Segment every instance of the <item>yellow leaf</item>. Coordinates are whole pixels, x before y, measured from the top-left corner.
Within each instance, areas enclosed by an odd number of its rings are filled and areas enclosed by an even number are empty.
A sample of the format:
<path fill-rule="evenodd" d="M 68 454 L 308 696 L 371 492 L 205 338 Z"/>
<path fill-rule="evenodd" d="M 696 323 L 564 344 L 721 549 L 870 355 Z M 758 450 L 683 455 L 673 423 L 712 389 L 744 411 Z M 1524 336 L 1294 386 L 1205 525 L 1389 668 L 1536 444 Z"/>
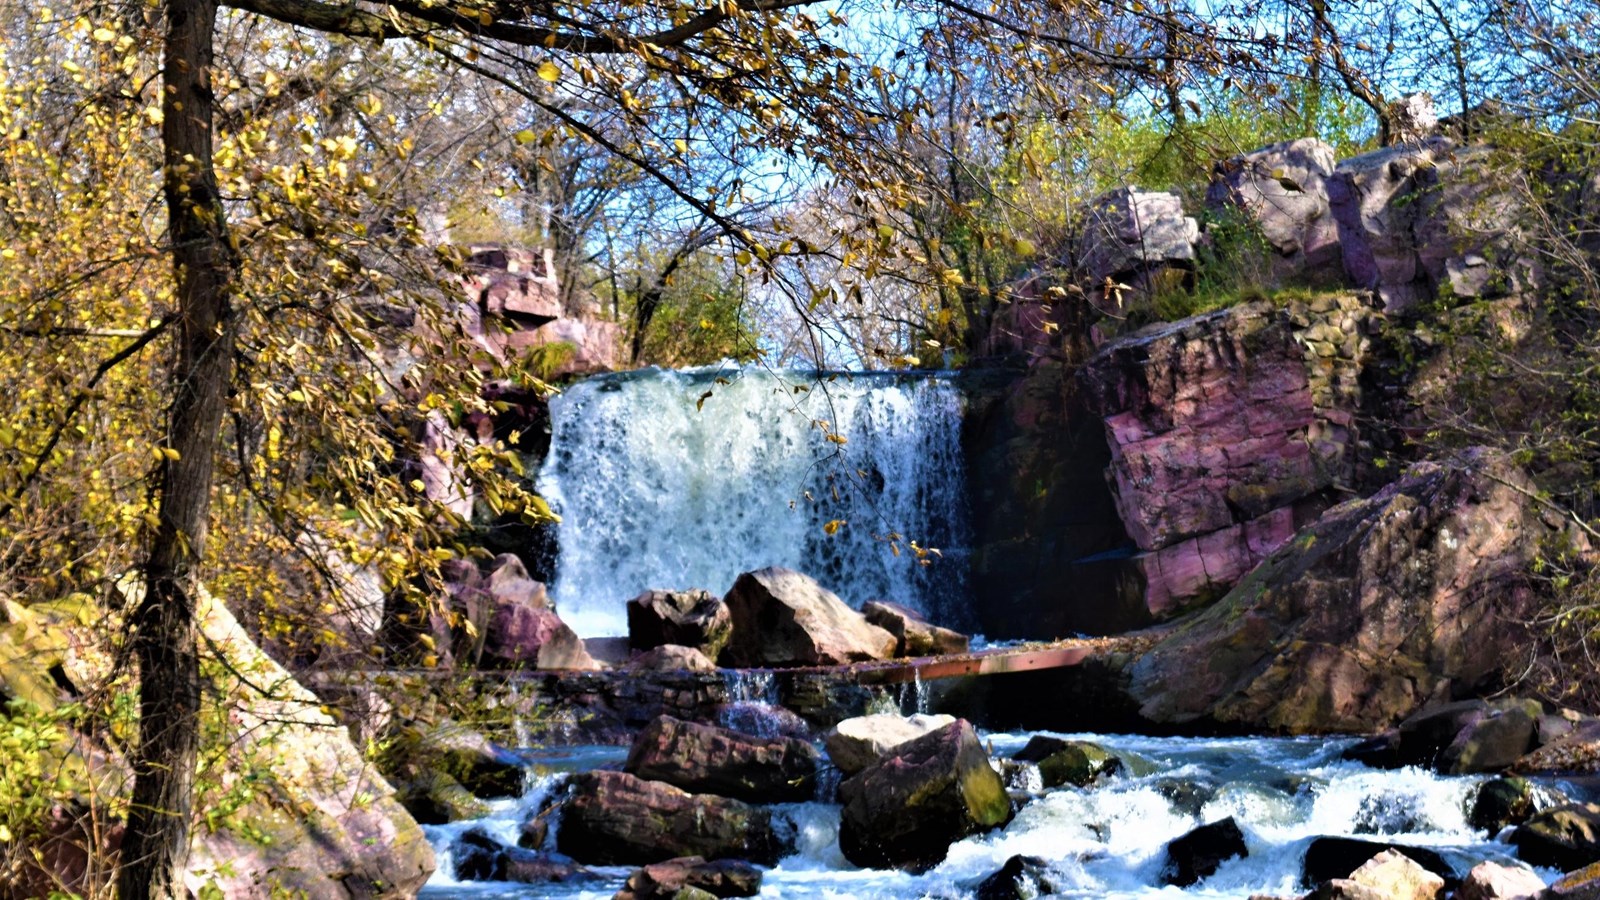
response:
<path fill-rule="evenodd" d="M 70 73 L 77 74 L 83 71 L 82 67 L 70 60 L 66 60 L 61 63 L 61 67 Z"/>
<path fill-rule="evenodd" d="M 300 390 L 297 389 L 292 391 L 287 395 L 287 399 L 293 402 L 302 403 L 306 401 L 306 395 Z"/>
<path fill-rule="evenodd" d="M 534 141 L 537 137 L 533 131 L 528 129 L 524 129 L 515 133 L 513 136 L 516 143 L 524 145 Z"/>
<path fill-rule="evenodd" d="M 109 29 L 102 27 L 94 29 L 92 36 L 95 40 L 102 43 L 108 43 L 116 39 L 116 34 Z"/>
<path fill-rule="evenodd" d="M 686 154 L 688 150 L 688 145 L 684 139 L 679 138 L 674 140 L 674 146 L 679 154 Z"/>
<path fill-rule="evenodd" d="M 485 27 L 493 25 L 495 20 L 493 13 L 487 10 L 479 11 L 479 22 Z"/>
<path fill-rule="evenodd" d="M 834 519 L 824 524 L 823 529 L 826 534 L 830 536 L 835 534 L 846 524 L 846 520 Z"/>
<path fill-rule="evenodd" d="M 537 70 L 538 77 L 547 82 L 553 83 L 559 80 L 560 76 L 560 71 L 554 62 L 548 60 L 541 63 Z"/>

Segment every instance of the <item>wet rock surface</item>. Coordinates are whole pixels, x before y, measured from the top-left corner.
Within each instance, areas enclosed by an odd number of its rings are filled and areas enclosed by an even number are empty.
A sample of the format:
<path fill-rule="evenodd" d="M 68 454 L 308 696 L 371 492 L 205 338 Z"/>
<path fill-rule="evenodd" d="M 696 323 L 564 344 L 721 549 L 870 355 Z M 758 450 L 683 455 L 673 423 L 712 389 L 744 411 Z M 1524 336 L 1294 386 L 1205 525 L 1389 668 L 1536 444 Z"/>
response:
<path fill-rule="evenodd" d="M 815 793 L 820 754 L 810 743 L 787 737 L 762 738 L 725 728 L 660 716 L 643 729 L 635 741 L 623 769 L 640 778 L 668 783 L 692 793 L 715 794 L 755 803 L 796 802 L 810 799 Z"/>
<path fill-rule="evenodd" d="M 843 807 L 838 841 L 846 858 L 857 865 L 873 868 L 898 867 L 917 869 L 934 865 L 944 858 L 952 841 L 1004 824 L 1011 816 L 1011 803 L 1003 784 L 970 723 L 959 720 L 896 748 L 888 757 L 839 784 L 839 797 Z"/>
<path fill-rule="evenodd" d="M 1516 847 L 1520 858 L 1533 865 L 1550 867 L 1563 871 L 1576 870 L 1600 861 L 1600 804 L 1586 803 L 1573 803 L 1552 808 L 1536 814 L 1517 827 L 1510 837 L 1510 843 Z"/>
<path fill-rule="evenodd" d="M 623 772 L 596 771 L 573 776 L 562 812 L 561 826 L 557 833 L 557 849 L 584 863 L 602 865 L 642 865 L 685 856 L 701 856 L 708 859 L 735 858 L 766 864 L 777 861 L 783 846 L 774 832 L 769 811 L 736 800 L 710 795 L 694 795 L 662 782 L 647 781 Z"/>
<path fill-rule="evenodd" d="M 1229 817 L 1221 820 L 1203 825 L 1168 843 L 1165 849 L 1166 861 L 1162 870 L 1162 878 L 1166 883 L 1182 887 L 1190 886 L 1213 874 L 1226 859 L 1249 856 L 1243 833 L 1234 819 Z"/>
<path fill-rule="evenodd" d="M 614 896 L 612 900 L 674 900 L 686 889 L 701 891 L 718 898 L 755 896 L 760 890 L 762 876 L 759 868 L 740 860 L 722 860 L 708 861 L 699 857 L 683 857 L 642 867 L 630 875 L 622 890 Z"/>

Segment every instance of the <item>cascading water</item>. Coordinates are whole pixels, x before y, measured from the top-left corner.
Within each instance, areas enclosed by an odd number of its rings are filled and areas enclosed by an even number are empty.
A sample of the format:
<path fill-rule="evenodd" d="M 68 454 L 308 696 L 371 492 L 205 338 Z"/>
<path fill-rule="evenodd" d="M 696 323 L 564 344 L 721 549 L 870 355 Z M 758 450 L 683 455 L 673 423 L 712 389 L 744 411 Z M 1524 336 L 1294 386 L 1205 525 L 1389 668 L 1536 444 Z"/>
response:
<path fill-rule="evenodd" d="M 1258 738 L 1196 739 L 1100 735 L 1072 735 L 1097 742 L 1125 762 L 1124 769 L 1097 787 L 1040 790 L 1037 782 L 1012 784 L 1033 795 L 1006 827 L 955 842 L 943 862 L 925 872 L 859 869 L 845 861 L 838 842 L 840 807 L 826 801 L 770 806 L 793 851 L 764 873 L 760 897 L 790 900 L 901 900 L 926 897 L 971 900 L 980 881 L 1018 854 L 1039 857 L 1057 896 L 1073 900 L 1153 900 L 1182 897 L 1241 900 L 1257 895 L 1299 896 L 1302 861 L 1312 840 L 1320 835 L 1349 836 L 1432 848 L 1461 874 L 1481 859 L 1516 864 L 1513 847 L 1471 827 L 1468 814 L 1483 776 L 1443 776 L 1416 769 L 1376 770 L 1339 758 L 1351 740 Z M 1199 825 L 1232 816 L 1242 830 L 1249 855 L 1230 859 L 1199 884 L 1182 889 L 1164 884 L 1165 844 Z M 598 868 L 602 881 L 586 884 L 460 883 L 444 867 L 422 894 L 430 900 L 548 899 L 606 900 L 630 873 L 630 868 Z M 481 827 L 511 843 L 517 838 L 519 818 L 540 807 L 543 798 L 514 805 L 502 801 L 487 821 L 428 829 L 448 867 L 449 843 L 467 827 Z M 1002 757 L 1019 752 L 1032 734 L 991 732 L 982 737 Z M 583 760 L 591 766 L 605 758 L 602 754 Z M 1575 786 L 1566 785 L 1568 794 L 1584 796 Z M 1542 870 L 1547 882 L 1558 873 Z"/>
<path fill-rule="evenodd" d="M 968 531 L 963 461 L 959 437 L 964 401 L 950 378 L 938 375 L 772 373 L 761 369 L 704 369 L 681 371 L 651 369 L 592 378 L 571 387 L 551 402 L 552 445 L 537 487 L 564 519 L 558 527 L 559 559 L 552 595 L 564 620 L 584 637 L 625 634 L 625 601 L 642 590 L 704 588 L 720 594 L 742 572 L 779 564 L 807 573 L 853 605 L 880 598 L 923 610 L 958 628 L 964 624 L 962 608 L 940 608 L 932 599 L 964 597 Z M 939 550 L 921 557 L 913 546 Z"/>

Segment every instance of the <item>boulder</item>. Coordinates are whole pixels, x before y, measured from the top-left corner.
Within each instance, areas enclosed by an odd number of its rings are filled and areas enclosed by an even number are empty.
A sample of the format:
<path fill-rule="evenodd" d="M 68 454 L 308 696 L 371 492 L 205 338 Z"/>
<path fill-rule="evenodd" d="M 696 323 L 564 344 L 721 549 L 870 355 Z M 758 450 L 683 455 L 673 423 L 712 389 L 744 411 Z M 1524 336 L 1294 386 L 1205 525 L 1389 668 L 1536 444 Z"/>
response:
<path fill-rule="evenodd" d="M 597 771 L 573 775 L 556 837 L 557 849 L 584 863 L 600 865 L 643 865 L 686 856 L 701 856 L 709 859 L 738 858 L 771 865 L 780 857 L 783 847 L 773 830 L 769 812 L 736 800 L 710 795 L 694 795 L 662 782 L 647 781 L 623 772 Z"/>
<path fill-rule="evenodd" d="M 1527 868 L 1506 866 L 1490 861 L 1485 861 L 1473 867 L 1465 877 L 1455 896 L 1457 900 L 1534 900 L 1544 891 L 1544 880 Z"/>
<path fill-rule="evenodd" d="M 1326 183 L 1336 171 L 1333 147 L 1313 137 L 1276 144 L 1217 163 L 1204 202 L 1214 217 L 1227 224 L 1238 218 L 1257 229 L 1274 254 L 1273 274 L 1278 282 L 1305 281 L 1322 284 L 1342 283 L 1343 271 L 1338 232 L 1330 207 Z"/>
<path fill-rule="evenodd" d="M 1317 837 L 1308 845 L 1302 868 L 1302 884 L 1313 885 L 1337 879 L 1347 879 L 1358 869 L 1374 858 L 1388 851 L 1395 851 L 1452 885 L 1457 880 L 1453 870 L 1443 857 L 1436 851 L 1426 848 L 1344 837 Z"/>
<path fill-rule="evenodd" d="M 1301 900 L 1395 900 L 1382 891 L 1348 879 L 1334 879 L 1320 884 Z"/>
<path fill-rule="evenodd" d="M 1567 871 L 1576 870 L 1600 861 L 1600 804 L 1586 803 L 1571 803 L 1540 812 L 1517 827 L 1510 836 L 1510 843 L 1517 848 L 1519 857 L 1532 865 Z"/>
<path fill-rule="evenodd" d="M 1542 894 L 1538 895 L 1539 900 L 1600 900 L 1600 862 L 1576 871 L 1566 873 L 1550 885 Z"/>
<path fill-rule="evenodd" d="M 762 738 L 711 725 L 686 722 L 665 715 L 657 717 L 639 733 L 623 766 L 624 771 L 645 779 L 665 782 L 692 793 L 709 793 L 756 803 L 799 802 L 814 798 L 820 754 L 810 743 L 789 737 Z"/>
<path fill-rule="evenodd" d="M 1472 699 L 1417 713 L 1400 723 L 1398 757 L 1401 764 L 1426 766 L 1451 775 L 1505 770 L 1531 750 L 1535 735 L 1535 726 L 1543 711 L 1540 702 L 1529 700 L 1504 700 L 1493 703 Z"/>
<path fill-rule="evenodd" d="M 1035 856 L 1016 855 L 1009 858 L 1001 868 L 983 879 L 975 888 L 975 900 L 1027 900 L 1056 893 L 1058 888 L 1047 861 Z"/>
<path fill-rule="evenodd" d="M 1503 771 L 1511 767 L 1534 747 L 1537 736 L 1537 722 L 1543 714 L 1542 704 L 1535 700 L 1508 699 L 1491 703 L 1481 717 L 1476 718 L 1460 731 L 1443 753 L 1438 768 L 1446 774 L 1460 774 Z"/>
<path fill-rule="evenodd" d="M 1085 787 L 1120 770 L 1123 762 L 1098 744 L 1039 735 L 1031 738 L 1028 744 L 1012 758 L 1036 764 L 1040 772 L 1043 787 L 1050 788 L 1069 784 L 1078 787 Z"/>
<path fill-rule="evenodd" d="M 222 602 L 197 585 L 194 596 L 206 707 L 200 749 L 210 774 L 196 783 L 197 824 L 183 881 L 188 891 L 254 900 L 294 894 L 339 899 L 415 893 L 434 870 L 434 855 L 423 831 L 399 803 L 389 782 L 372 768 L 352 742 L 347 729 L 322 709 L 322 701 L 258 646 Z M 117 658 L 106 643 L 105 612 L 89 595 L 76 594 L 26 606 L 0 596 L 0 695 L 31 704 L 53 724 L 30 754 L 7 758 L 8 776 L 25 788 L 34 777 L 45 777 L 56 802 L 41 805 L 38 833 L 13 835 L 6 849 L 7 865 L 0 896 L 40 897 L 55 892 L 89 896 L 110 895 L 107 879 L 123 834 L 110 809 L 129 795 L 132 769 L 100 731 L 78 731 L 79 716 L 56 716 L 64 704 L 109 685 Z M 142 597 L 142 586 L 130 577 L 116 585 L 118 608 L 134 608 Z"/>
<path fill-rule="evenodd" d="M 630 644 L 635 650 L 647 650 L 664 645 L 673 644 L 696 648 L 710 659 L 716 659 L 731 636 L 733 624 L 727 605 L 705 590 L 677 591 L 649 590 L 628 601 L 626 609 Z"/>
<path fill-rule="evenodd" d="M 966 653 L 969 648 L 969 638 L 955 631 L 930 624 L 916 611 L 903 606 L 885 601 L 870 601 L 862 606 L 862 613 L 868 622 L 887 631 L 896 638 L 895 657 L 912 657 Z"/>
<path fill-rule="evenodd" d="M 1522 625 L 1536 601 L 1528 567 L 1550 530 L 1532 506 L 1533 486 L 1504 456 L 1476 450 L 1455 461 L 1418 464 L 1372 497 L 1336 506 L 1273 555 L 1222 600 L 1180 624 L 1130 667 L 1130 691 L 1145 718 L 1167 724 L 1211 720 L 1235 727 L 1297 733 L 1374 731 L 1407 717 L 1437 697 L 1464 694 L 1495 680 L 1522 645 Z"/>
<path fill-rule="evenodd" d="M 1181 197 L 1173 192 L 1146 191 L 1126 186 L 1108 192 L 1091 203 L 1073 247 L 1075 267 L 1090 290 L 1095 292 L 1107 280 L 1136 284 L 1150 273 L 1172 266 L 1192 267 L 1195 257 L 1195 245 L 1200 236 L 1198 222 L 1185 214 Z M 1106 307 L 1102 311 L 1117 313 L 1116 308 Z"/>
<path fill-rule="evenodd" d="M 1165 848 L 1166 859 L 1161 876 L 1164 883 L 1184 887 L 1190 886 L 1215 873 L 1225 859 L 1249 856 L 1243 834 L 1232 816 L 1203 825 L 1168 843 Z"/>
<path fill-rule="evenodd" d="M 524 668 L 546 670 L 595 670 L 601 667 L 588 653 L 582 640 L 548 607 L 513 602 L 497 604 L 484 637 L 481 661 L 486 668 Z"/>
<path fill-rule="evenodd" d="M 708 672 L 715 671 L 716 667 L 715 663 L 697 648 L 673 644 L 665 644 L 654 647 L 629 661 L 629 668 L 646 672 L 677 671 Z"/>
<path fill-rule="evenodd" d="M 197 829 L 189 860 L 188 887 L 195 893 L 212 884 L 226 897 L 247 900 L 297 894 L 334 899 L 414 894 L 434 871 L 433 853 L 425 834 L 395 800 L 393 788 L 370 766 L 349 740 L 347 732 L 322 710 L 322 702 L 254 644 L 248 634 L 223 605 L 202 590 L 198 605 L 205 654 L 217 656 L 209 692 L 230 706 L 220 746 L 201 750 L 219 775 L 195 797 L 196 810 L 217 810 L 234 800 L 222 797 L 249 774 L 251 798 L 228 814 L 217 814 L 208 828 Z M 270 693 L 262 693 L 257 685 L 270 685 Z"/>
<path fill-rule="evenodd" d="M 1540 807 L 1540 795 L 1534 784 L 1526 779 L 1518 777 L 1492 779 L 1483 783 L 1478 790 L 1468 819 L 1472 827 L 1485 831 L 1492 837 L 1508 826 L 1520 825 L 1534 815 Z"/>
<path fill-rule="evenodd" d="M 841 852 L 855 865 L 876 868 L 921 868 L 943 860 L 951 843 L 963 837 L 999 826 L 1010 820 L 1012 809 L 1003 784 L 969 721 L 960 720 L 897 747 L 889 756 L 841 783 L 837 792 L 843 805 L 839 836 Z"/>
<path fill-rule="evenodd" d="M 549 603 L 545 585 L 530 577 L 522 560 L 514 554 L 506 553 L 497 556 L 488 564 L 482 586 L 491 597 L 496 607 L 508 604 L 547 607 Z"/>
<path fill-rule="evenodd" d="M 831 762 L 846 776 L 853 775 L 875 764 L 892 750 L 916 738 L 948 726 L 956 721 L 953 716 L 920 714 L 909 716 L 886 714 L 876 714 L 843 720 L 824 736 L 824 745 Z"/>
<path fill-rule="evenodd" d="M 586 882 L 601 880 L 601 876 L 559 853 L 546 853 L 503 845 L 479 827 L 463 832 L 451 845 L 450 854 L 454 864 L 454 877 L 458 880 L 513 882 L 531 884 Z"/>
<path fill-rule="evenodd" d="M 1392 850 L 1386 850 L 1376 855 L 1351 873 L 1348 880 L 1375 890 L 1391 900 L 1437 900 L 1445 891 L 1445 880 L 1422 866 L 1405 854 Z"/>
<path fill-rule="evenodd" d="M 779 566 L 741 574 L 725 598 L 733 623 L 732 636 L 719 658 L 720 665 L 737 667 L 833 665 L 891 658 L 897 642 L 892 634 L 870 623 L 860 614 L 808 576 Z"/>
<path fill-rule="evenodd" d="M 613 900 L 674 900 L 684 888 L 692 888 L 720 898 L 755 896 L 759 891 L 762 879 L 761 871 L 748 862 L 731 859 L 708 861 L 700 857 L 683 857 L 645 866 L 632 873 Z"/>

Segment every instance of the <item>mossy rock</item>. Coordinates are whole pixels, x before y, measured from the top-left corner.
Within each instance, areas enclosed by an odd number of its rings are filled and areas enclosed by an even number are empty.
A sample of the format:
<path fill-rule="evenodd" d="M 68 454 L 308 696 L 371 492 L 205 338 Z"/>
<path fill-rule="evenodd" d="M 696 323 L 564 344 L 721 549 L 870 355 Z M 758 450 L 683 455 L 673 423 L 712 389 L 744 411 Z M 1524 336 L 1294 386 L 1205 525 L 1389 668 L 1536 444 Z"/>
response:
<path fill-rule="evenodd" d="M 1038 766 L 1043 787 L 1050 788 L 1066 785 L 1085 787 L 1124 769 L 1124 761 L 1099 745 L 1089 742 L 1067 740 L 1037 735 L 1013 758 L 1023 762 L 1032 762 Z"/>

